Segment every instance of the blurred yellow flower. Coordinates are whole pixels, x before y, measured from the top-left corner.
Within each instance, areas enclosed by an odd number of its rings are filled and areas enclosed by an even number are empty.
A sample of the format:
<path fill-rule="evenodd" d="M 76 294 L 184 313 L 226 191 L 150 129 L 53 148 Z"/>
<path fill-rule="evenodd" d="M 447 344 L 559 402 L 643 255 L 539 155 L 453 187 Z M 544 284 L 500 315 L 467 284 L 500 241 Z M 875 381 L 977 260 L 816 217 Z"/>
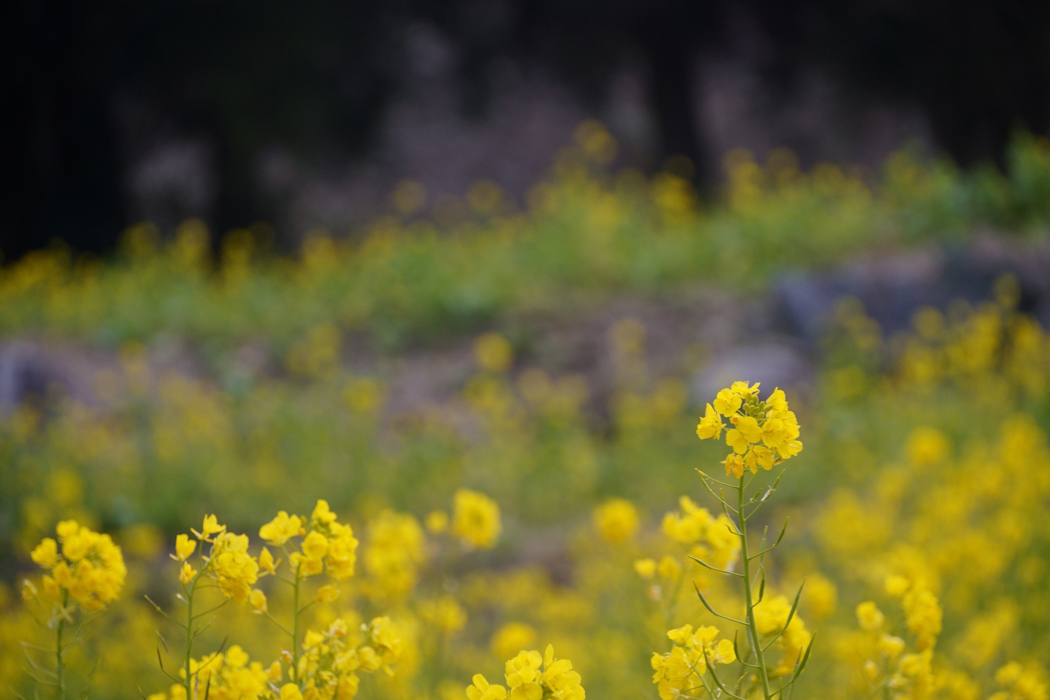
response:
<path fill-rule="evenodd" d="M 504 372 L 509 368 L 513 360 L 513 348 L 505 338 L 494 331 L 480 336 L 474 342 L 474 353 L 476 361 L 483 369 L 493 372 Z"/>
<path fill-rule="evenodd" d="M 867 631 L 878 631 L 882 629 L 885 619 L 884 615 L 878 608 L 874 602 L 867 601 L 859 604 L 856 609 L 856 615 L 861 628 Z"/>
<path fill-rule="evenodd" d="M 255 610 L 261 613 L 267 612 L 268 608 L 267 599 L 263 591 L 254 588 L 249 595 L 249 602 Z"/>
<path fill-rule="evenodd" d="M 460 489 L 455 493 L 452 520 L 452 532 L 468 545 L 478 548 L 490 548 L 494 546 L 502 530 L 499 507 L 497 503 L 483 494 L 465 489 Z"/>
<path fill-rule="evenodd" d="M 613 544 L 620 544 L 633 538 L 639 527 L 639 518 L 636 508 L 630 501 L 620 498 L 611 498 L 594 510 L 593 517 L 595 527 L 602 539 Z"/>

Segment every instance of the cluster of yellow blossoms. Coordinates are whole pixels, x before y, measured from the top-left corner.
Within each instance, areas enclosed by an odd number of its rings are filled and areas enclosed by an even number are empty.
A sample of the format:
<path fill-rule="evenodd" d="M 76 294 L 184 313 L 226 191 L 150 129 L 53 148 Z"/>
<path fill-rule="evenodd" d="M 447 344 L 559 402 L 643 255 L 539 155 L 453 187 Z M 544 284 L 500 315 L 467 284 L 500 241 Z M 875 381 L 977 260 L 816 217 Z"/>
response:
<path fill-rule="evenodd" d="M 726 442 L 733 450 L 723 462 L 727 473 L 740 478 L 746 468 L 755 474 L 758 467 L 768 470 L 799 453 L 803 447 L 799 439 L 799 427 L 795 414 L 789 409 L 784 392 L 778 388 L 764 401 L 758 398 L 759 384 L 750 385 L 745 381 L 738 381 L 718 393 L 713 404 L 707 404 L 705 415 L 701 418 L 696 431 L 700 439 L 718 439 L 725 428 L 722 417 L 728 418 L 733 427 L 727 429 Z"/>
<path fill-rule="evenodd" d="M 302 538 L 297 549 L 288 554 L 290 566 L 302 577 L 309 577 L 325 572 L 334 580 L 344 580 L 353 577 L 358 543 L 350 526 L 337 522 L 337 518 L 325 500 L 318 500 L 309 519 L 280 510 L 274 519 L 260 528 L 260 537 L 270 545 L 288 551 L 288 542 L 294 538 Z M 260 565 L 270 573 L 275 573 L 279 560 L 275 560 L 269 550 L 263 547 L 259 559 Z"/>
<path fill-rule="evenodd" d="M 1046 682 L 1042 679 L 1042 675 L 1037 669 L 1027 668 L 1016 662 L 1010 662 L 999 669 L 996 674 L 996 681 L 1003 689 L 991 696 L 990 700 L 1046 700 L 1050 695 Z"/>
<path fill-rule="evenodd" d="M 710 693 L 716 685 L 704 678 L 710 664 L 730 664 L 737 660 L 733 642 L 727 639 L 718 640 L 719 630 L 712 626 L 702 626 L 695 630 L 688 624 L 682 627 L 668 631 L 667 636 L 675 644 L 670 652 L 662 654 L 654 652 L 651 659 L 651 664 L 654 671 L 653 683 L 657 685 L 661 700 L 676 700 L 683 697 L 698 697 L 701 692 Z"/>
<path fill-rule="evenodd" d="M 367 624 L 362 624 L 359 635 L 351 639 L 349 625 L 341 618 L 336 618 L 323 633 L 312 630 L 306 633 L 296 676 L 301 684 L 285 684 L 281 689 L 281 700 L 350 700 L 357 695 L 360 682 L 358 672 L 384 671 L 388 675 L 394 675 L 391 667 L 402 655 L 403 641 L 388 617 L 377 617 Z"/>
<path fill-rule="evenodd" d="M 460 489 L 455 493 L 453 508 L 452 533 L 469 547 L 486 549 L 494 546 L 501 532 L 500 510 L 498 504 L 492 499 L 480 493 L 466 489 Z"/>
<path fill-rule="evenodd" d="M 621 544 L 632 539 L 639 528 L 639 516 L 637 510 L 631 502 L 622 498 L 611 498 L 593 511 L 593 519 L 595 527 L 602 539 L 611 544 Z"/>
<path fill-rule="evenodd" d="M 508 686 L 511 700 L 585 700 L 585 691 L 581 684 L 581 675 L 573 670 L 571 661 L 564 659 L 555 659 L 553 645 L 548 645 L 543 656 L 537 651 L 522 651 L 506 662 L 505 671 L 506 686 L 491 684 L 480 673 L 473 677 L 473 684 L 466 689 L 467 700 L 505 700 L 508 696 Z"/>
<path fill-rule="evenodd" d="M 677 546 L 684 546 L 688 557 L 694 560 L 700 559 L 719 569 L 731 569 L 738 558 L 740 551 L 740 539 L 733 534 L 730 521 L 725 514 L 712 515 L 708 509 L 700 507 L 686 495 L 679 498 L 679 510 L 666 513 L 662 521 L 662 534 Z M 635 560 L 633 569 L 643 579 L 648 581 L 659 575 L 670 588 L 666 591 L 655 585 L 648 590 L 651 599 L 664 599 L 665 593 L 669 595 L 682 575 L 683 567 L 681 559 L 666 553 L 659 561 L 648 557 Z M 706 588 L 708 583 L 702 573 L 698 578 L 694 579 L 701 588 Z"/>
<path fill-rule="evenodd" d="M 416 586 L 420 568 L 426 560 L 426 540 L 423 527 L 415 517 L 387 509 L 382 511 L 367 524 L 367 548 L 363 557 L 363 563 L 368 579 L 362 583 L 362 590 L 374 599 L 389 602 L 402 601 Z M 493 548 L 502 532 L 501 515 L 498 503 L 484 494 L 467 489 L 458 489 L 454 496 L 451 517 L 444 510 L 435 510 L 426 516 L 426 529 L 436 536 L 447 532 L 460 541 L 467 550 Z"/>
<path fill-rule="evenodd" d="M 201 531 L 191 530 L 198 541 L 212 545 L 209 554 L 201 556 L 202 567 L 198 572 L 188 561 L 198 545 L 186 535 L 178 535 L 176 542 L 176 552 L 172 557 L 183 563 L 178 577 L 184 585 L 190 584 L 203 574 L 215 580 L 224 595 L 239 604 L 246 602 L 251 594 L 251 586 L 257 581 L 259 573 L 259 562 L 247 552 L 249 541 L 247 535 L 236 535 L 227 531 L 226 526 L 218 523 L 215 514 L 204 517 Z"/>
<path fill-rule="evenodd" d="M 256 700 L 261 697 L 265 698 L 269 696 L 273 684 L 280 680 L 280 665 L 277 661 L 265 670 L 260 662 L 251 662 L 247 653 L 239 645 L 232 645 L 225 654 L 218 652 L 207 655 L 198 660 L 192 659 L 190 665 L 190 674 L 197 678 L 197 686 L 207 689 L 206 694 L 210 700 Z M 170 694 L 159 693 L 151 694 L 146 700 L 187 700 L 185 687 L 181 685 L 173 685 L 170 690 Z M 186 671 L 180 668 L 180 675 L 185 678 Z M 203 689 L 200 694 L 205 695 Z"/>
<path fill-rule="evenodd" d="M 889 575 L 886 581 L 886 590 L 891 596 L 901 598 L 905 624 L 914 641 L 915 652 L 907 653 L 907 641 L 886 631 L 886 616 L 873 601 L 863 602 L 856 607 L 857 622 L 863 630 L 871 635 L 868 646 L 868 658 L 863 665 L 864 672 L 870 681 L 887 687 L 898 700 L 920 700 L 930 696 L 936 686 L 932 667 L 934 648 L 941 629 L 942 613 L 938 598 L 920 583 L 914 583 L 902 575 Z"/>
<path fill-rule="evenodd" d="M 369 596 L 379 600 L 392 601 L 401 600 L 413 590 L 418 578 L 418 571 L 425 558 L 425 538 L 423 530 L 415 517 L 385 509 L 369 522 L 367 528 L 369 546 L 366 550 L 363 559 L 364 568 L 370 579 L 363 584 Z"/>
<path fill-rule="evenodd" d="M 770 671 L 771 677 L 781 677 L 790 675 L 808 649 L 812 640 L 812 634 L 806 629 L 804 621 L 796 612 L 792 615 L 792 604 L 785 595 L 779 595 L 757 602 L 754 607 L 755 624 L 759 635 L 768 638 L 778 635 L 775 643 L 783 651 L 779 664 Z"/>
<path fill-rule="evenodd" d="M 127 572 L 120 547 L 114 544 L 109 535 L 95 532 L 71 520 L 58 523 L 56 530 L 58 540 L 45 537 L 31 553 L 32 561 L 51 572 L 43 577 L 44 592 L 55 598 L 61 598 L 64 590 L 75 601 L 89 611 L 100 610 L 116 599 L 124 585 Z M 31 595 L 36 590 L 27 580 L 27 595 Z"/>
<path fill-rule="evenodd" d="M 361 626 L 359 633 L 351 644 L 348 624 L 339 617 L 323 632 L 311 631 L 306 634 L 302 656 L 299 661 L 299 673 L 303 683 L 281 683 L 283 671 L 280 661 L 275 661 L 265 669 L 260 662 L 249 662 L 248 654 L 235 644 L 225 654 L 217 652 L 190 662 L 190 673 L 199 696 L 219 700 L 257 700 L 275 698 L 282 700 L 350 700 L 357 695 L 359 684 L 358 671 L 371 672 L 381 670 L 392 675 L 391 667 L 402 655 L 402 640 L 388 618 L 379 617 Z M 149 700 L 188 700 L 184 685 L 176 684 L 171 687 L 169 694 L 157 693 L 150 695 Z M 180 675 L 185 679 L 186 671 L 180 668 Z"/>
<path fill-rule="evenodd" d="M 699 506 L 686 496 L 682 496 L 679 500 L 680 511 L 666 513 L 662 522 L 663 533 L 671 539 L 689 548 L 691 556 L 703 559 L 720 568 L 727 569 L 731 567 L 739 554 L 740 548 L 739 538 L 734 535 L 729 518 L 724 514 L 714 516 L 705 508 Z"/>

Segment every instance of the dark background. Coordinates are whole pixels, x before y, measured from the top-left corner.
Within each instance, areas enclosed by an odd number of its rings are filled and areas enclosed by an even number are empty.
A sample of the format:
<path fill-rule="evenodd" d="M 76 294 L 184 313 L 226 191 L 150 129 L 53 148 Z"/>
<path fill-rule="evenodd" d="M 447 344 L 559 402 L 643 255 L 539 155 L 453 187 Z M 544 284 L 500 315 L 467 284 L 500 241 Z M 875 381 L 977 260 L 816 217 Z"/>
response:
<path fill-rule="evenodd" d="M 76 251 L 112 251 L 124 226 L 146 217 L 172 223 L 187 215 L 201 216 L 218 232 L 264 220 L 290 229 L 289 201 L 260 182 L 281 180 L 279 163 L 292 163 L 290 172 L 348 172 L 380 192 L 388 183 L 382 169 L 414 175 L 404 163 L 437 141 L 408 122 L 402 161 L 389 158 L 391 108 L 408 99 L 432 107 L 435 83 L 451 86 L 451 112 L 480 134 L 509 75 L 541 75 L 554 89 L 551 106 L 570 100 L 581 115 L 606 116 L 626 74 L 646 126 L 622 160 L 654 171 L 672 154 L 685 154 L 695 163 L 697 183 L 709 193 L 719 178 L 722 141 L 704 127 L 704 112 L 718 109 L 708 84 L 747 81 L 752 94 L 760 94 L 747 115 L 771 135 L 819 75 L 821 85 L 833 87 L 838 112 L 814 112 L 804 137 L 786 133 L 783 137 L 805 160 L 830 155 L 856 156 L 864 150 L 821 149 L 818 135 L 878 105 L 891 105 L 891 114 L 918 115 L 919 128 L 897 130 L 966 165 L 999 159 L 1014 129 L 1046 133 L 1050 114 L 1050 5 L 1041 2 L 766 0 L 707 2 L 703 0 L 510 0 L 392 1 L 158 0 L 81 2 L 44 0 L 8 3 L 3 11 L 4 178 L 0 246 L 7 261 L 60 239 Z M 189 144 L 183 152 L 184 198 L 166 207 L 142 194 L 141 166 L 160 144 Z M 552 128 L 533 137 L 555 149 L 567 134 Z M 505 159 L 498 143 L 476 159 L 483 164 Z M 292 247 L 297 237 L 285 232 L 277 240 Z M 303 178 L 284 178 L 303 191 Z M 720 73 L 710 66 L 736 66 Z"/>

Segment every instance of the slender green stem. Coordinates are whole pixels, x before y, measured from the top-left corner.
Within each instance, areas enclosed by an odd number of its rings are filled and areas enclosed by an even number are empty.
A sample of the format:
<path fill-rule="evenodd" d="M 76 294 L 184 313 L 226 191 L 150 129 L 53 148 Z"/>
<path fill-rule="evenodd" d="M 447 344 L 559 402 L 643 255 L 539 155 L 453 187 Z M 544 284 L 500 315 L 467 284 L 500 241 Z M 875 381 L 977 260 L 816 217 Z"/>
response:
<path fill-rule="evenodd" d="M 300 646 L 300 618 L 301 612 L 299 603 L 300 599 L 301 578 L 301 561 L 296 568 L 295 578 L 293 590 L 293 632 L 292 636 L 293 658 L 293 663 L 290 676 L 297 684 L 300 680 L 298 670 L 299 666 Z"/>
<path fill-rule="evenodd" d="M 742 474 L 738 486 L 738 510 L 741 514 L 739 521 L 739 528 L 741 543 L 741 552 L 745 592 L 746 612 L 746 624 L 752 648 L 754 651 L 759 669 L 759 673 L 765 699 L 770 700 L 772 696 L 769 683 L 768 674 L 764 660 L 762 647 L 755 619 L 747 535 L 747 520 L 742 514 L 744 502 L 745 478 Z"/>
<path fill-rule="evenodd" d="M 685 577 L 684 575 L 680 575 L 672 588 L 668 591 L 670 595 L 666 597 L 664 608 L 665 626 L 669 630 L 674 620 L 674 616 L 677 610 L 677 601 L 681 592 L 682 583 Z"/>
<path fill-rule="evenodd" d="M 64 700 L 65 696 L 65 684 L 62 640 L 64 628 L 66 611 L 69 595 L 68 591 L 63 588 L 63 592 L 61 604 L 61 610 L 57 616 L 56 633 L 56 690 L 58 700 Z"/>
<path fill-rule="evenodd" d="M 198 574 L 190 581 L 188 589 L 184 588 L 186 595 L 187 612 L 186 625 L 186 632 L 184 656 L 185 687 L 187 700 L 194 700 L 195 696 L 193 692 L 193 675 L 191 672 L 191 667 L 193 636 L 193 630 L 192 628 L 194 619 L 193 610 L 193 599 L 198 578 L 201 576 L 202 572 L 198 572 Z"/>

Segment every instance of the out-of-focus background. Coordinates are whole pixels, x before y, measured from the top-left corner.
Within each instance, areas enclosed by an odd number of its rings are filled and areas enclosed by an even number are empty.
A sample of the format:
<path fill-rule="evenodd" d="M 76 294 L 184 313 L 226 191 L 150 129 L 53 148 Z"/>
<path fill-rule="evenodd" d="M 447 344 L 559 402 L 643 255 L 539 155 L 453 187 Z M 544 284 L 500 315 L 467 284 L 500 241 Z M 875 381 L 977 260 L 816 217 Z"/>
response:
<path fill-rule="evenodd" d="M 1040 134 L 1047 129 L 1047 10 L 1038 3 L 966 3 L 948 12 L 936 3 L 730 2 L 537 2 L 457 0 L 438 4 L 406 0 L 390 3 L 318 2 L 305 9 L 277 3 L 16 4 L 4 10 L 4 92 L 9 124 L 1 139 L 8 178 L 2 196 L 6 222 L 0 246 L 9 260 L 59 239 L 78 251 L 111 252 L 123 227 L 142 220 L 154 221 L 167 236 L 186 218 L 200 218 L 218 232 L 265 222 L 280 249 L 292 250 L 318 225 L 345 236 L 388 208 L 388 197 L 401 180 L 424 185 L 427 208 L 483 179 L 494 181 L 517 203 L 544 174 L 582 120 L 595 117 L 607 126 L 620 145 L 614 164 L 656 172 L 674 155 L 688 156 L 706 193 L 724 179 L 723 154 L 744 147 L 763 159 L 773 147 L 791 148 L 805 167 L 824 160 L 876 168 L 896 149 L 907 146 L 926 156 L 949 156 L 959 165 L 1004 164 L 1007 145 L 1019 130 Z"/>
<path fill-rule="evenodd" d="M 141 598 L 172 599 L 172 542 L 209 512 L 250 537 L 280 509 L 306 514 L 323 497 L 363 541 L 358 579 L 317 620 L 360 607 L 391 612 L 410 650 L 390 685 L 368 686 L 373 696 L 456 699 L 476 671 L 500 678 L 507 655 L 555 641 L 595 698 L 656 697 L 648 656 L 666 650 L 669 624 L 712 624 L 684 579 L 696 577 L 727 605 L 740 604 L 660 530 L 683 493 L 717 514 L 694 469 L 717 473 L 725 451 L 695 438 L 697 417 L 719 389 L 740 378 L 787 390 L 806 449 L 790 463 L 762 524 L 793 523 L 769 570 L 771 592 L 788 594 L 808 575 L 798 614 L 821 635 L 799 697 L 869 697 L 865 667 L 873 642 L 856 629 L 855 605 L 872 598 L 887 610 L 887 630 L 913 640 L 882 583 L 891 574 L 936 593 L 945 611 L 932 690 L 894 697 L 982 698 L 999 691 L 1045 700 L 1050 640 L 1050 537 L 1039 516 L 1050 504 L 1050 245 L 1050 7 L 1043 3 L 937 2 L 481 0 L 295 3 L 234 1 L 44 2 L 5 5 L 0 264 L 0 687 L 30 691 L 17 641 L 40 636 L 14 591 L 34 570 L 28 552 L 68 517 L 114 535 L 130 564 L 128 590 L 97 627 L 80 663 L 94 674 L 94 698 L 131 698 L 167 689 L 152 652 L 162 620 Z M 466 486 L 499 502 L 504 533 L 493 551 L 466 551 L 420 524 Z M 283 643 L 245 611 L 224 610 L 209 645 L 232 629 L 254 660 L 272 662 Z M 392 585 L 368 554 L 402 547 L 407 571 Z M 634 572 L 635 559 L 676 557 L 649 580 Z M 1013 660 L 1024 666 L 1025 695 L 997 672 Z"/>

